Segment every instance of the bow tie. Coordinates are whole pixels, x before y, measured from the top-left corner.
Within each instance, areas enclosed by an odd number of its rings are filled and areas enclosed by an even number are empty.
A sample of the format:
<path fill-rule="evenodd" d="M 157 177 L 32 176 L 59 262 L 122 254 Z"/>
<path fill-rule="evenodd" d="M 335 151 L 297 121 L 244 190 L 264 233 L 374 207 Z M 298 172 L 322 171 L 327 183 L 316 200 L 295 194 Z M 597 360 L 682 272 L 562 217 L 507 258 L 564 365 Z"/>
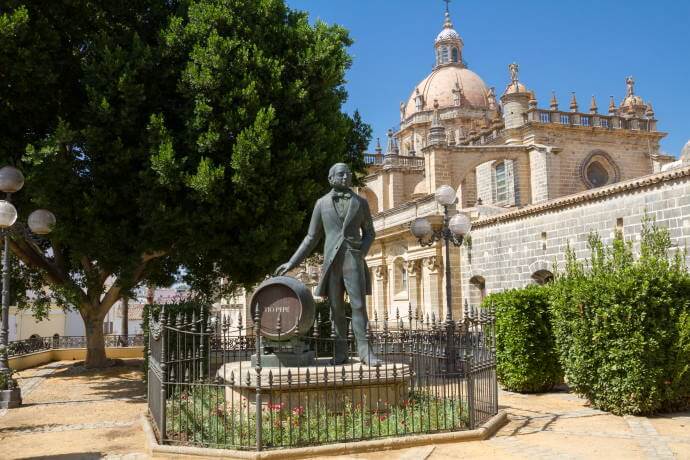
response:
<path fill-rule="evenodd" d="M 351 192 L 334 192 L 334 195 L 333 195 L 335 199 L 350 199 L 351 197 Z"/>

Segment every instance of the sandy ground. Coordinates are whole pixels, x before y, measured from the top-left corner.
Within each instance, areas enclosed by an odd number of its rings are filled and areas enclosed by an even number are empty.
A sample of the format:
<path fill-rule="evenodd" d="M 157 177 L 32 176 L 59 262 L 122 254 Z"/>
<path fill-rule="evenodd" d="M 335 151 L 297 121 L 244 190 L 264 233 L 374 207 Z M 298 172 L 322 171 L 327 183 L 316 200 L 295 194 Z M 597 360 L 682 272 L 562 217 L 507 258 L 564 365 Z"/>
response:
<path fill-rule="evenodd" d="M 124 365 L 101 371 L 90 371 L 74 366 L 74 362 L 57 362 L 19 373 L 25 405 L 0 415 L 0 459 L 91 459 L 100 458 L 134 460 L 146 458 L 143 432 L 139 423 L 140 415 L 146 411 L 145 388 L 141 380 L 141 360 L 125 360 Z M 502 409 L 508 411 L 510 422 L 493 438 L 485 441 L 425 446 L 395 451 L 344 455 L 336 458 L 417 460 L 436 459 L 607 459 L 690 459 L 690 412 L 650 417 L 618 417 L 589 408 L 584 400 L 563 391 L 541 395 L 523 395 L 501 391 L 499 402 Z"/>

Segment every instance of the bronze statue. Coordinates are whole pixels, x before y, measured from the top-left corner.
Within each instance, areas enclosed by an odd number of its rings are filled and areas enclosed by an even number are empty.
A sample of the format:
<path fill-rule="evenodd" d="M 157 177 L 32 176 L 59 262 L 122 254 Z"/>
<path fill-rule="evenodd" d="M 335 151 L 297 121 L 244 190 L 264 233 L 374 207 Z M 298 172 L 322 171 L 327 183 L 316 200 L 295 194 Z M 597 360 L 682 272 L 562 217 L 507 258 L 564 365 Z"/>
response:
<path fill-rule="evenodd" d="M 275 274 L 281 276 L 301 263 L 315 248 L 325 235 L 324 260 L 319 283 L 315 292 L 316 296 L 328 296 L 331 306 L 331 316 L 334 326 L 336 337 L 333 360 L 334 364 L 341 364 L 347 361 L 346 347 L 347 341 L 347 324 L 344 309 L 344 292 L 348 294 L 352 308 L 352 328 L 355 338 L 358 354 L 362 362 L 371 366 L 381 364 L 370 348 L 366 331 L 368 322 L 366 307 L 366 295 L 371 293 L 371 281 L 365 258 L 375 238 L 373 224 L 367 201 L 353 192 L 350 188 L 352 184 L 352 174 L 348 166 L 338 162 L 329 169 L 329 180 L 332 190 L 317 201 L 314 208 L 307 235 L 290 260 L 277 268 Z"/>

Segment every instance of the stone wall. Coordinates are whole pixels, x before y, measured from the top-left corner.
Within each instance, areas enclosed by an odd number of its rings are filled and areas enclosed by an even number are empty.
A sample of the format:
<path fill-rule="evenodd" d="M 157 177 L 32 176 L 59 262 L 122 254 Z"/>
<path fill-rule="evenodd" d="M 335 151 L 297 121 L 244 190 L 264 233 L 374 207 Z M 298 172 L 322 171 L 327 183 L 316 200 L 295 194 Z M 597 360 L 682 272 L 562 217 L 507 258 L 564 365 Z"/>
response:
<path fill-rule="evenodd" d="M 681 248 L 690 245 L 690 168 L 686 168 L 650 175 L 523 208 L 494 216 L 482 217 L 474 223 L 471 233 L 471 249 L 462 248 L 462 292 L 470 292 L 470 279 L 477 276 L 484 280 L 487 293 L 520 287 L 536 282 L 533 276 L 538 273 L 554 272 L 558 264 L 562 265 L 567 246 L 574 248 L 579 258 L 589 257 L 587 239 L 591 231 L 598 232 L 605 243 L 609 243 L 617 230 L 622 230 L 625 239 L 632 242 L 637 251 L 642 220 L 646 213 L 660 225 L 669 228 L 674 246 Z"/>

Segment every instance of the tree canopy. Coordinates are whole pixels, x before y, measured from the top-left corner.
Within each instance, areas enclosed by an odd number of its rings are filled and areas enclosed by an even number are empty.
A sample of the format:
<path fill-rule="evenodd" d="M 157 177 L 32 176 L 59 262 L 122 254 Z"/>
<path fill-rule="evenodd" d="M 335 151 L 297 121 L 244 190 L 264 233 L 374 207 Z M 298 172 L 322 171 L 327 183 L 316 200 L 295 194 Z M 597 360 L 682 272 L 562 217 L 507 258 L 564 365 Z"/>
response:
<path fill-rule="evenodd" d="M 15 236 L 11 248 L 25 265 L 20 271 L 24 285 L 60 303 L 71 303 L 80 309 L 90 340 L 87 361 L 95 366 L 106 357 L 96 350 L 103 318 L 115 301 L 140 282 L 165 283 L 180 265 L 185 267 L 189 282 L 199 290 L 209 290 L 220 276 L 245 284 L 253 283 L 289 255 L 303 233 L 306 218 L 316 198 L 328 188 L 326 174 L 331 163 L 345 160 L 358 172 L 364 167 L 360 154 L 370 139 L 371 130 L 356 113 L 352 118 L 343 112 L 345 73 L 351 62 L 346 48 L 352 43 L 347 31 L 338 25 L 310 24 L 306 13 L 290 10 L 282 0 L 111 0 L 105 3 L 80 0 L 0 0 L 0 162 L 17 166 L 26 176 L 26 186 L 13 198 L 22 218 L 38 206 L 52 210 L 58 221 L 49 246 L 39 247 Z M 47 281 L 51 291 L 37 289 Z"/>

